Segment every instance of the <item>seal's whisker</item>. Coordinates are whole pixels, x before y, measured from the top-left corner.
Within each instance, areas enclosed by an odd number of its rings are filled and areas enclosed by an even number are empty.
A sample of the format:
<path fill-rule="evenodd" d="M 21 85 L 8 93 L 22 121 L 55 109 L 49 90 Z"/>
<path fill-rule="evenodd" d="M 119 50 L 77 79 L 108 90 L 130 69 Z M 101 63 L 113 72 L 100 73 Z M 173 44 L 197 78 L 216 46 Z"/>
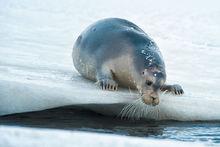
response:
<path fill-rule="evenodd" d="M 119 115 L 121 115 L 121 119 L 122 118 L 126 117 L 130 119 L 131 118 L 135 117 L 135 115 L 138 110 L 137 109 L 138 107 L 137 106 L 138 100 L 135 100 L 135 101 L 125 106 L 121 111 Z"/>
<path fill-rule="evenodd" d="M 129 109 L 130 105 L 131 106 L 130 102 L 129 104 L 125 105 L 119 114 L 120 116 L 121 114 L 121 118 L 122 120 L 125 116 L 126 118 L 126 114 Z"/>
<path fill-rule="evenodd" d="M 147 108 L 146 111 L 146 116 L 150 116 L 151 113 L 150 110 L 149 106 L 145 107 Z"/>
<path fill-rule="evenodd" d="M 130 116 L 133 109 L 133 104 L 131 104 L 128 108 L 126 113 L 125 115 L 129 120 L 130 118 Z"/>
<path fill-rule="evenodd" d="M 135 106 L 139 103 L 139 99 L 138 99 L 133 102 L 128 104 L 124 107 L 123 108 L 119 114 L 120 117 L 121 115 L 121 119 L 125 118 L 128 117 L 126 118 L 131 118 L 135 116 L 136 112 L 137 111 L 139 111 L 136 109 L 140 107 Z M 129 94 L 132 95 L 130 88 L 129 86 Z"/>
<path fill-rule="evenodd" d="M 137 108 L 135 103 L 134 102 L 132 109 L 133 109 L 130 117 L 131 117 L 132 121 L 133 120 L 135 119 L 135 115 L 137 110 L 136 111 Z"/>
<path fill-rule="evenodd" d="M 160 119 L 160 111 L 159 106 L 155 106 L 145 105 L 147 104 L 143 103 L 142 98 L 140 98 L 133 101 L 133 102 L 128 104 L 124 107 L 123 108 L 120 113 L 122 120 L 124 118 L 125 118 L 133 120 L 138 120 L 142 118 L 143 117 L 147 117 L 153 119 Z"/>
<path fill-rule="evenodd" d="M 148 106 L 145 106 L 144 109 L 144 115 L 142 116 L 147 116 L 148 110 Z"/>
<path fill-rule="evenodd" d="M 157 119 L 157 115 L 158 115 L 157 111 L 157 107 L 156 105 L 152 111 L 154 112 L 153 115 L 153 119 Z"/>
<path fill-rule="evenodd" d="M 134 111 L 134 105 L 135 104 L 131 103 L 128 108 L 126 114 L 125 114 L 128 119 L 129 119 L 133 116 L 131 116 L 133 111 Z"/>
<path fill-rule="evenodd" d="M 145 114 L 145 108 L 142 104 L 141 106 L 141 116 L 142 118 Z"/>
<path fill-rule="evenodd" d="M 136 118 L 134 117 L 136 112 L 136 107 L 137 106 L 133 105 L 132 110 L 130 117 L 132 120 Z"/>
<path fill-rule="evenodd" d="M 155 107 L 157 106 L 155 106 L 151 108 L 152 113 L 151 114 L 152 119 L 154 119 L 156 115 Z"/>
<path fill-rule="evenodd" d="M 123 117 L 127 117 L 128 116 L 130 112 L 129 111 L 131 108 L 133 104 L 131 103 L 127 105 L 123 110 Z"/>
<path fill-rule="evenodd" d="M 135 118 L 138 120 L 140 119 L 140 108 L 138 104 L 137 103 L 136 108 Z"/>
<path fill-rule="evenodd" d="M 157 106 L 155 106 L 152 108 L 153 114 L 152 118 L 155 119 L 157 118 Z"/>
<path fill-rule="evenodd" d="M 141 108 L 142 107 L 138 106 L 138 110 L 137 117 L 138 121 L 141 117 Z"/>
<path fill-rule="evenodd" d="M 139 120 L 143 115 L 143 110 L 144 108 L 142 104 L 143 102 L 142 103 L 142 98 L 139 98 L 138 101 L 139 113 L 138 111 L 139 115 Z"/>
<path fill-rule="evenodd" d="M 135 119 L 140 119 L 140 101 L 138 98 L 137 101 L 136 99 L 134 103 L 135 109 L 135 113 L 133 115 Z"/>
<path fill-rule="evenodd" d="M 139 99 L 139 104 L 138 102 L 139 106 L 139 119 L 143 117 L 143 113 L 145 108 L 143 104 L 141 99 Z"/>
<path fill-rule="evenodd" d="M 131 106 L 132 108 L 132 104 L 129 104 L 126 108 L 124 113 L 124 117 L 128 118 L 128 116 L 130 112 L 129 113 Z"/>
<path fill-rule="evenodd" d="M 131 108 L 131 110 L 130 117 L 133 118 L 134 117 L 136 110 L 136 106 L 134 102 Z"/>
<path fill-rule="evenodd" d="M 157 120 L 160 120 L 160 109 L 161 108 L 157 107 L 158 113 Z"/>
<path fill-rule="evenodd" d="M 155 111 L 153 111 L 151 106 L 149 106 L 148 109 L 148 114 L 149 118 L 152 118 L 154 115 L 153 116 L 154 112 Z"/>

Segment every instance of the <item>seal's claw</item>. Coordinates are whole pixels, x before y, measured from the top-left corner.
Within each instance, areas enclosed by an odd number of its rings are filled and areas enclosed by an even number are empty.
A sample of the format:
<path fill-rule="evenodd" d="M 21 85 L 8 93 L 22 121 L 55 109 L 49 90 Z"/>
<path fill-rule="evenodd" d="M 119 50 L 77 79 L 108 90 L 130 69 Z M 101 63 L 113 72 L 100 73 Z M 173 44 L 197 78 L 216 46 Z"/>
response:
<path fill-rule="evenodd" d="M 177 95 L 179 95 L 183 94 L 183 90 L 181 86 L 177 84 L 173 85 L 172 84 L 171 91 Z"/>
<path fill-rule="evenodd" d="M 165 85 L 161 87 L 161 91 L 164 91 L 166 93 L 170 92 L 175 95 L 180 95 L 184 94 L 184 92 L 181 86 L 177 84 L 173 84 L 175 85 Z"/>
<path fill-rule="evenodd" d="M 117 90 L 118 85 L 114 80 L 108 79 L 104 79 L 100 80 L 97 82 L 99 86 L 100 86 L 102 90 L 108 90 L 112 91 Z"/>

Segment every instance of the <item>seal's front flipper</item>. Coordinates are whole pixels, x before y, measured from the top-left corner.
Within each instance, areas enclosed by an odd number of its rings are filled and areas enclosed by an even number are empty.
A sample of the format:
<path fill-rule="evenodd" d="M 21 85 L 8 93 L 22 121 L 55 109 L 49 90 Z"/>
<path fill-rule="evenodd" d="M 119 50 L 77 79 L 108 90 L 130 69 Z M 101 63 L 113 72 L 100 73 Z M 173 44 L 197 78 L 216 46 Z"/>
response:
<path fill-rule="evenodd" d="M 118 85 L 114 80 L 108 79 L 101 79 L 97 81 L 98 85 L 100 86 L 102 90 L 111 90 L 109 91 L 117 90 L 118 89 Z"/>
<path fill-rule="evenodd" d="M 103 90 L 108 90 L 113 91 L 118 89 L 118 85 L 117 83 L 113 78 L 113 74 L 111 70 L 106 70 L 103 72 L 104 71 L 99 71 L 97 75 L 97 83 L 101 88 Z"/>
<path fill-rule="evenodd" d="M 170 92 L 176 95 L 182 95 L 184 92 L 181 86 L 177 84 L 173 84 L 175 85 L 164 85 L 160 88 L 162 92 L 163 91 L 166 92 Z"/>

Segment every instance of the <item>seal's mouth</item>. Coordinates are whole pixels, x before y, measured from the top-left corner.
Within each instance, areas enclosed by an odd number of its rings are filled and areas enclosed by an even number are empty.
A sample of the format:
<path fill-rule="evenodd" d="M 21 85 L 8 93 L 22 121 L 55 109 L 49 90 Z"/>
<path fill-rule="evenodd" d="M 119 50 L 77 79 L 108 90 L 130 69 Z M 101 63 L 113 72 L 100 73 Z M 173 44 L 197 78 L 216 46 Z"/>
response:
<path fill-rule="evenodd" d="M 142 93 L 141 96 L 142 102 L 147 105 L 155 106 L 159 104 L 159 97 L 157 96 L 153 96 L 148 94 Z"/>

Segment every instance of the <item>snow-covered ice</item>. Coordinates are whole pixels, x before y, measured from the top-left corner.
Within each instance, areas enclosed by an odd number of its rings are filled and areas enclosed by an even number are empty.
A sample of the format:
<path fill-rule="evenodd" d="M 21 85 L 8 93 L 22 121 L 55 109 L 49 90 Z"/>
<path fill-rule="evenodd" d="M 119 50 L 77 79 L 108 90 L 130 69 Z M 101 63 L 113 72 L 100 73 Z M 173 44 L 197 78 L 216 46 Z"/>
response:
<path fill-rule="evenodd" d="M 182 2 L 171 0 L 160 0 L 152 1 L 138 0 L 134 2 L 129 0 L 114 1 L 101 1 L 103 0 L 89 1 L 84 0 L 76 1 L 66 0 L 62 2 L 58 0 L 31 1 L 25 0 L 0 0 L 0 91 L 0 115 L 39 110 L 67 105 L 96 103 L 97 104 L 103 103 L 107 104 L 132 102 L 136 97 L 136 93 L 130 93 L 125 90 L 117 92 L 113 92 L 101 91 L 91 82 L 82 79 L 73 67 L 71 55 L 73 43 L 80 33 L 89 25 L 99 19 L 110 17 L 119 17 L 127 19 L 137 24 L 153 38 L 158 45 L 162 53 L 165 60 L 168 78 L 168 83 L 178 83 L 182 85 L 185 91 L 184 96 L 175 96 L 165 95 L 161 96 L 160 111 L 160 119 L 191 120 L 220 120 L 220 101 L 219 97 L 220 93 L 219 85 L 220 81 L 220 51 L 220 12 L 218 0 L 209 1 L 189 0 Z"/>
<path fill-rule="evenodd" d="M 111 146 L 118 147 L 144 147 L 148 146 L 159 147 L 163 146 L 176 147 L 176 146 L 181 147 L 190 146 L 197 147 L 201 147 L 205 145 L 198 143 L 192 143 L 176 141 L 167 140 L 149 139 L 122 136 L 107 134 L 102 134 L 83 132 L 79 132 L 75 131 L 75 132 L 59 130 L 41 129 L 26 128 L 18 127 L 12 127 L 0 126 L 1 137 L 0 142 L 0 146 L 5 147 L 28 147 L 32 146 L 53 147 L 82 147 L 113 147 Z"/>

